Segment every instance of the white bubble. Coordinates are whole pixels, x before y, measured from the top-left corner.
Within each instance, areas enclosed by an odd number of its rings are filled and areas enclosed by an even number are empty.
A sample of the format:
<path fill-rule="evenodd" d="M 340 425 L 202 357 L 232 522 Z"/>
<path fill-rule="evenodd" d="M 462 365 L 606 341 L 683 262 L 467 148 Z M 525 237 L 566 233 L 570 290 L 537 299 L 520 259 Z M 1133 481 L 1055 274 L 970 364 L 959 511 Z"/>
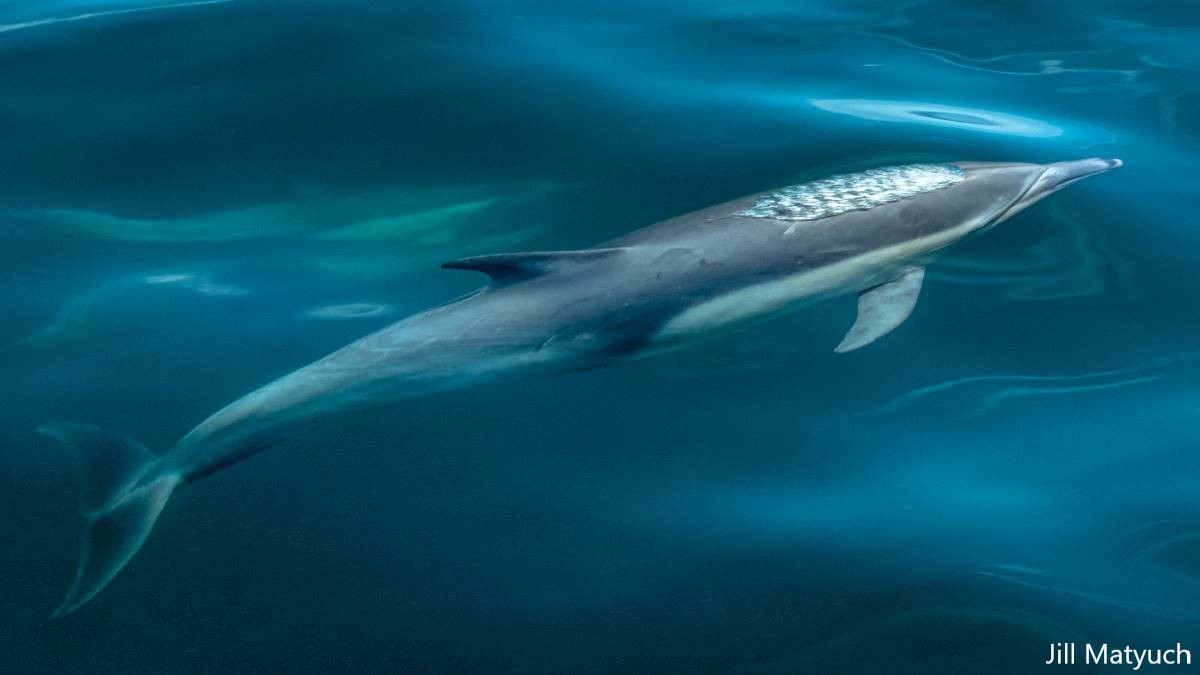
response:
<path fill-rule="evenodd" d="M 203 279 L 196 284 L 195 289 L 199 294 L 210 296 L 233 297 L 247 295 L 250 291 L 244 287 L 228 284 L 222 284 Z"/>
<path fill-rule="evenodd" d="M 155 285 L 177 285 L 194 282 L 197 276 L 190 274 L 161 274 L 159 275 L 152 275 L 144 277 L 145 283 Z"/>
<path fill-rule="evenodd" d="M 1061 135 L 1063 131 L 1058 127 L 1034 119 L 998 112 L 932 103 L 858 99 L 810 99 L 809 103 L 822 110 L 877 121 L 912 123 L 986 133 L 1033 137 L 1052 137 Z"/>
<path fill-rule="evenodd" d="M 330 320 L 341 320 L 378 317 L 394 313 L 395 308 L 387 304 L 364 303 L 349 303 L 349 304 L 325 306 L 312 309 L 304 314 L 310 318 Z"/>

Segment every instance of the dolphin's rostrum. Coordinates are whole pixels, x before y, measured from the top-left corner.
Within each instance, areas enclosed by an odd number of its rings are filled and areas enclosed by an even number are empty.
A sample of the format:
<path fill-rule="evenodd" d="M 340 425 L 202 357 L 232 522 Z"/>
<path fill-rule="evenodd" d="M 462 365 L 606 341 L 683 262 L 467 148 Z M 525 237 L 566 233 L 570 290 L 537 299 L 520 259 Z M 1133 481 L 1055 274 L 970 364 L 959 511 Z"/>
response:
<path fill-rule="evenodd" d="M 858 292 L 858 318 L 836 351 L 848 351 L 865 346 L 898 326 L 912 311 L 921 289 L 924 268 L 942 249 L 971 234 L 994 225 L 1071 182 L 1121 166 L 1119 160 L 1089 159 L 1051 164 L 957 162 L 893 167 L 834 177 L 740 199 L 658 223 L 588 250 L 487 255 L 447 263 L 444 267 L 477 270 L 492 277 L 489 284 L 466 297 L 401 320 L 253 392 L 211 415 L 160 458 L 131 438 L 86 425 L 56 424 L 40 429 L 79 451 L 85 483 L 82 505 L 86 523 L 77 577 L 55 616 L 72 612 L 96 595 L 138 551 L 174 489 L 274 445 L 327 412 L 355 405 L 378 405 L 492 381 L 591 368 L 684 346 L 715 333 L 831 296 Z"/>

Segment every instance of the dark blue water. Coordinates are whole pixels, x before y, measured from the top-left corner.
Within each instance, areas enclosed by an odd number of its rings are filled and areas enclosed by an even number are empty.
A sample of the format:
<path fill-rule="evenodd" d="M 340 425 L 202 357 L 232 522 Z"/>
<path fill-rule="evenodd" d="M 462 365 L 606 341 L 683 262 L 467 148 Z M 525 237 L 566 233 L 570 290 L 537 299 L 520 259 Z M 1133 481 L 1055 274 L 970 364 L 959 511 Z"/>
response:
<path fill-rule="evenodd" d="M 1175 1 L 837 2 L 254 2 L 0 1 L 0 344 L 0 578 L 0 669 L 9 672 L 740 672 L 989 672 L 1042 670 L 1052 641 L 1200 649 L 1200 395 L 1198 175 L 1200 171 L 1200 7 Z M 129 432 L 160 451 L 221 405 L 399 317 L 476 287 L 476 275 L 436 267 L 464 254 L 585 247 L 664 218 L 771 187 L 843 171 L 914 161 L 983 160 L 1050 162 L 1098 155 L 1123 158 L 1125 168 L 1068 188 L 933 265 L 914 317 L 879 343 L 845 356 L 831 353 L 855 315 L 852 299 L 828 302 L 687 351 L 591 373 L 491 387 L 331 419 L 310 434 L 180 491 L 138 558 L 92 603 L 62 620 L 49 619 L 73 575 L 80 526 L 73 456 L 34 432 L 43 422 L 79 420 Z"/>

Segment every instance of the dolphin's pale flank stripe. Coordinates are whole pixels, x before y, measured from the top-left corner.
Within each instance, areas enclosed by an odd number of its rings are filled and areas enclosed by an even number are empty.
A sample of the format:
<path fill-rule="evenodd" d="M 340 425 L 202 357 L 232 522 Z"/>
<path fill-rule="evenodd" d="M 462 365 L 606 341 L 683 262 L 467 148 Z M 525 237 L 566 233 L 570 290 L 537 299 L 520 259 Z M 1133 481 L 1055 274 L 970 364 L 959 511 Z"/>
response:
<path fill-rule="evenodd" d="M 84 469 L 85 531 L 75 580 L 55 615 L 71 613 L 99 593 L 141 547 L 173 490 L 287 440 L 336 410 L 397 403 L 408 399 L 498 381 L 589 369 L 689 345 L 719 332 L 824 298 L 857 293 L 859 316 L 835 351 L 848 352 L 865 347 L 902 324 L 917 304 L 927 266 L 945 247 L 1008 218 L 1069 183 L 1121 166 L 1118 160 L 1090 159 L 1052 164 L 958 162 L 945 165 L 904 165 L 826 179 L 739 199 L 664 221 L 586 250 L 478 254 L 443 266 L 486 273 L 491 282 L 469 295 L 403 319 L 236 400 L 202 421 L 162 456 L 156 456 L 129 437 L 78 423 L 46 425 L 42 431 L 77 451 Z M 323 308 L 316 317 L 347 310 Z"/>
<path fill-rule="evenodd" d="M 787 308 L 805 300 L 818 299 L 823 295 L 836 290 L 853 280 L 927 252 L 935 251 L 946 246 L 979 227 L 978 221 L 972 221 L 937 233 L 870 252 L 816 269 L 801 272 L 779 279 L 741 288 L 693 307 L 671 319 L 659 333 L 659 337 L 670 338 L 680 334 L 696 333 Z"/>

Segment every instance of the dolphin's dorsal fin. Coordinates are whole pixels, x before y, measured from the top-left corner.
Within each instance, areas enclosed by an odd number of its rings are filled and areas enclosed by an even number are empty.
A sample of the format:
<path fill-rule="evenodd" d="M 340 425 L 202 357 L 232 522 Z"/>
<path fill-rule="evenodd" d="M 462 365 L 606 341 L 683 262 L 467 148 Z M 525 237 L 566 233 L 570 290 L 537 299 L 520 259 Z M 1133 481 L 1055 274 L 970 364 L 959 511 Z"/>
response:
<path fill-rule="evenodd" d="M 914 309 L 921 290 L 924 276 L 924 268 L 918 267 L 906 271 L 894 280 L 863 291 L 859 296 L 857 320 L 834 351 L 839 353 L 851 351 L 867 345 L 890 332 L 904 322 Z"/>
<path fill-rule="evenodd" d="M 478 271 L 489 275 L 496 282 L 513 282 L 529 279 L 574 265 L 609 256 L 621 252 L 624 248 L 599 248 L 559 251 L 508 253 L 484 255 L 465 258 L 445 263 L 440 266 L 449 269 L 461 269 Z"/>

